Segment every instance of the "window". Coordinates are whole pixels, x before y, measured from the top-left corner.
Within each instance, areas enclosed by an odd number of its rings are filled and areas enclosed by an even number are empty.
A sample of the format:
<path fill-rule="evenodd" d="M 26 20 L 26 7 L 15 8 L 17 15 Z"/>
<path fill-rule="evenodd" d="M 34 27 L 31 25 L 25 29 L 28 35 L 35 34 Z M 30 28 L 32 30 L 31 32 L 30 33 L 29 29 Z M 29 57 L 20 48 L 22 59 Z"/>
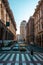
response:
<path fill-rule="evenodd" d="M 40 29 L 40 22 L 39 24 L 39 31 Z"/>
<path fill-rule="evenodd" d="M 42 25 L 42 30 L 43 28 L 43 23 Z"/>
<path fill-rule="evenodd" d="M 42 35 L 42 40 L 43 38 L 43 33 Z"/>
<path fill-rule="evenodd" d="M 42 44 L 43 42 L 43 33 L 42 35 Z"/>
<path fill-rule="evenodd" d="M 4 18 L 4 9 L 2 5 L 1 12 L 2 16 L 1 14 L 2 18 L 3 20 Z"/>

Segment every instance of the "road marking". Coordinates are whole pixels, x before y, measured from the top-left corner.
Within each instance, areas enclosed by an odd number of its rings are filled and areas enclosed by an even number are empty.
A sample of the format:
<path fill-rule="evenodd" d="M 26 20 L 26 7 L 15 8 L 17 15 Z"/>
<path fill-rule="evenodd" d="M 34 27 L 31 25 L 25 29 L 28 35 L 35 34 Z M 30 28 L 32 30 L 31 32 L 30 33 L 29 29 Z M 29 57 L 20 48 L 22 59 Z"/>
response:
<path fill-rule="evenodd" d="M 22 61 L 26 61 L 25 60 L 24 54 L 21 54 L 22 58 Z"/>
<path fill-rule="evenodd" d="M 30 63 L 30 65 L 35 65 L 32 63 Z"/>
<path fill-rule="evenodd" d="M 4 57 L 3 61 L 6 61 L 10 55 L 9 53 L 6 57 L 5 55 L 5 59 Z"/>
<path fill-rule="evenodd" d="M 7 63 L 7 65 L 11 65 L 11 63 Z"/>
<path fill-rule="evenodd" d="M 1 54 L 0 61 L 5 55 L 7 54 L 3 54 L 2 56 Z"/>
<path fill-rule="evenodd" d="M 28 54 L 26 54 L 26 56 L 28 60 L 28 61 L 32 61 L 31 60 Z"/>
<path fill-rule="evenodd" d="M 34 57 L 33 55 L 33 60 L 35 61 L 39 61 Z"/>
<path fill-rule="evenodd" d="M 22 63 L 22 65 L 26 65 L 26 63 Z"/>
<path fill-rule="evenodd" d="M 0 63 L 0 65 L 3 65 L 3 63 Z"/>
<path fill-rule="evenodd" d="M 37 65 L 42 65 L 39 63 L 37 63 Z"/>
<path fill-rule="evenodd" d="M 15 54 L 12 54 L 9 60 L 10 61 L 12 61 L 14 57 Z"/>
<path fill-rule="evenodd" d="M 16 59 L 16 61 L 19 61 L 19 54 L 17 54 Z"/>
<path fill-rule="evenodd" d="M 35 54 L 36 58 L 37 57 L 41 62 L 42 60 L 39 56 Z"/>
<path fill-rule="evenodd" d="M 40 57 L 43 58 L 43 56 L 39 54 Z"/>
<path fill-rule="evenodd" d="M 1 54 L 0 53 L 0 55 L 1 55 Z"/>
<path fill-rule="evenodd" d="M 19 65 L 19 63 L 15 63 L 14 65 Z"/>

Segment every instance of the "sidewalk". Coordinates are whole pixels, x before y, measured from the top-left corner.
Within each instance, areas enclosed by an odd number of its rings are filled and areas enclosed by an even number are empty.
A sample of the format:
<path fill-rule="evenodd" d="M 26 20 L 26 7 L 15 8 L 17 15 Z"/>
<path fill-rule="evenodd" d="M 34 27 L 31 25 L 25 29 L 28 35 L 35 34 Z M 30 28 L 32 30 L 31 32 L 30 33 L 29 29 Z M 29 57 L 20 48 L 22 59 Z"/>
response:
<path fill-rule="evenodd" d="M 43 48 L 42 48 L 38 46 L 33 45 L 29 45 L 28 49 L 31 51 L 32 48 L 34 52 L 39 52 L 43 53 Z"/>
<path fill-rule="evenodd" d="M 2 47 L 0 50 L 1 51 L 7 51 L 11 50 L 14 45 L 13 43 L 9 48 L 9 46 L 5 47 Z"/>

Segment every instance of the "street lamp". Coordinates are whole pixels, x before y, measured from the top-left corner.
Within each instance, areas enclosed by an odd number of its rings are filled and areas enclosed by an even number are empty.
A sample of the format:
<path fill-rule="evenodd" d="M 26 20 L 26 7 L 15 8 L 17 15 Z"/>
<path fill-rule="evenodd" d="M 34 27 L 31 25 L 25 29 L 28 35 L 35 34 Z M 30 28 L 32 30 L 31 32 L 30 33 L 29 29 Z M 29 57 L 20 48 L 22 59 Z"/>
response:
<path fill-rule="evenodd" d="M 6 23 L 6 27 L 9 27 L 10 26 L 10 22 L 7 21 Z M 7 38 L 7 37 L 6 36 L 6 38 Z"/>
<path fill-rule="evenodd" d="M 10 22 L 6 22 L 6 27 L 10 26 Z M 4 45 L 3 41 L 4 41 L 2 38 L 2 47 Z M 3 27 L 2 30 L 4 29 Z"/>
<path fill-rule="evenodd" d="M 3 26 L 1 30 L 2 30 L 2 38 L 3 36 L 3 28 L 4 30 Z M 3 37 L 2 40 L 2 48 L 4 46 L 3 41 Z"/>

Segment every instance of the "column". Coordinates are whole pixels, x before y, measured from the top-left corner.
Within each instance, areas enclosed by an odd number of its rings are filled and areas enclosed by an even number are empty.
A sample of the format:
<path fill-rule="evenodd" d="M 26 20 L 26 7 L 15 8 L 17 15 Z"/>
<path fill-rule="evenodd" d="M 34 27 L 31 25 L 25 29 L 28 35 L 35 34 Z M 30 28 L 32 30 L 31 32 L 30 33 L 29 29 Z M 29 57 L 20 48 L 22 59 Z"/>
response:
<path fill-rule="evenodd" d="M 0 20 L 1 18 L 1 0 L 0 1 Z"/>
<path fill-rule="evenodd" d="M 41 35 L 41 47 L 43 47 L 43 41 L 42 43 L 43 39 L 42 41 L 43 37 L 42 39 L 42 33 Z"/>
<path fill-rule="evenodd" d="M 6 31 L 7 30 L 3 29 L 3 40 L 5 40 Z"/>

